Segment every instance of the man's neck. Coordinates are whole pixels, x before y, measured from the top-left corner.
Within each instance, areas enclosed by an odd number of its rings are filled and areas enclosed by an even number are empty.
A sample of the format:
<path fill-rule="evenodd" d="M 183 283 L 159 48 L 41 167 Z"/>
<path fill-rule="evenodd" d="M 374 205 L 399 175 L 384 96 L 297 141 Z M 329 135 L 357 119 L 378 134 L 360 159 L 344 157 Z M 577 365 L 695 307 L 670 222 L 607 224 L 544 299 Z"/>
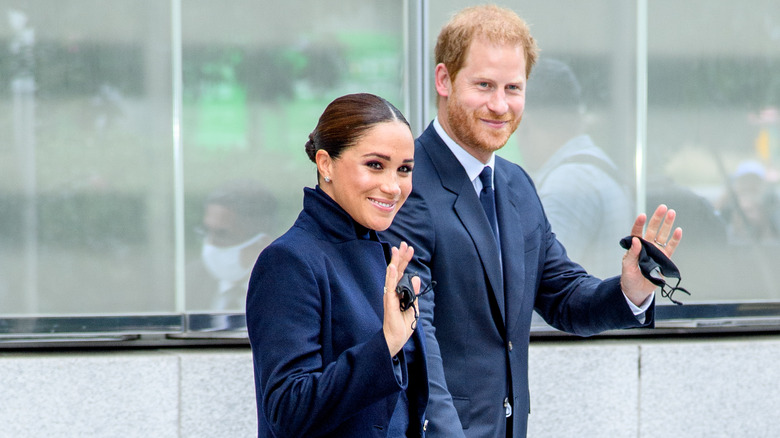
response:
<path fill-rule="evenodd" d="M 491 154 L 487 162 L 483 162 L 472 155 L 448 135 L 441 125 L 440 121 L 437 117 L 433 122 L 433 126 L 438 135 L 453 154 L 465 170 L 470 180 L 474 181 L 477 177 L 485 165 L 489 165 L 495 169 L 495 154 Z"/>
<path fill-rule="evenodd" d="M 434 127 L 439 135 L 451 149 L 453 149 L 453 145 L 467 154 L 472 158 L 484 165 L 493 165 L 495 153 L 490 153 L 478 154 L 471 148 L 464 146 L 460 141 L 456 139 L 446 119 L 446 115 L 439 114 L 434 120 Z M 455 154 L 462 163 L 463 161 L 457 153 Z"/>

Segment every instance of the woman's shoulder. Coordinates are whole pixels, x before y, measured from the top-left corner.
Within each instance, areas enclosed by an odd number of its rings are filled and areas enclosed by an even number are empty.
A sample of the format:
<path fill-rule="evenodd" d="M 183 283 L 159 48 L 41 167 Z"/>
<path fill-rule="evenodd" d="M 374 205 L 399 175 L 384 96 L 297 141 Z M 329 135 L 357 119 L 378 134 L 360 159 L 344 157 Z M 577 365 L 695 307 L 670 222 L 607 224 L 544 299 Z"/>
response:
<path fill-rule="evenodd" d="M 264 285 L 261 289 L 265 289 L 272 285 L 271 289 L 277 288 L 283 284 L 287 285 L 291 283 L 308 283 L 313 279 L 319 278 L 323 272 L 327 271 L 326 266 L 327 261 L 322 257 L 322 250 L 318 248 L 317 240 L 300 230 L 292 228 L 263 249 L 257 258 L 250 281 L 250 291 L 258 285 Z"/>
<path fill-rule="evenodd" d="M 261 252 L 261 257 L 271 257 L 277 259 L 281 257 L 303 258 L 307 259 L 311 254 L 319 252 L 315 249 L 322 243 L 320 239 L 309 231 L 295 225 L 286 232 L 276 239 Z"/>

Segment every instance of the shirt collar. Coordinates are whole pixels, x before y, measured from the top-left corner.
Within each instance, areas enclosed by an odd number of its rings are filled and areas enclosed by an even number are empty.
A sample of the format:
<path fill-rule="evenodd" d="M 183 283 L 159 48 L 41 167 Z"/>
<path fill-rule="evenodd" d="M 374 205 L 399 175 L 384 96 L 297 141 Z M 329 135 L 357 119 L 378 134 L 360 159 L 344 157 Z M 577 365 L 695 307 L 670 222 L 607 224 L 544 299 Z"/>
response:
<path fill-rule="evenodd" d="M 482 189 L 482 185 L 479 176 L 485 166 L 490 166 L 493 170 L 493 180 L 495 180 L 495 153 L 492 153 L 487 164 L 483 163 L 469 153 L 453 140 L 445 131 L 436 117 L 433 121 L 433 126 L 436 132 L 452 152 L 465 170 L 470 180 L 474 185 L 478 193 Z"/>

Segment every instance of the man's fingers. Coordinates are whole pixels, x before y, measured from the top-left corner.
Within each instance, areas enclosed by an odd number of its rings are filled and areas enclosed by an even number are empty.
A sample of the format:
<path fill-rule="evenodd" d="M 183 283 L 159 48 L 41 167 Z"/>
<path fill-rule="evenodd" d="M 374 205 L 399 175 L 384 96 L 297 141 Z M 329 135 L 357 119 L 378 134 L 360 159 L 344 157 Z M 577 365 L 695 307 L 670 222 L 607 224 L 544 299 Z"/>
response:
<path fill-rule="evenodd" d="M 636 219 L 632 228 L 631 235 L 634 236 L 639 236 L 643 235 L 644 227 L 645 223 L 647 222 L 647 218 L 646 214 L 642 213 Z"/>
<path fill-rule="evenodd" d="M 649 220 L 647 224 L 646 230 L 645 234 L 646 238 L 645 240 L 654 241 L 666 217 L 668 210 L 667 206 L 663 204 L 660 204 L 655 211 Z"/>

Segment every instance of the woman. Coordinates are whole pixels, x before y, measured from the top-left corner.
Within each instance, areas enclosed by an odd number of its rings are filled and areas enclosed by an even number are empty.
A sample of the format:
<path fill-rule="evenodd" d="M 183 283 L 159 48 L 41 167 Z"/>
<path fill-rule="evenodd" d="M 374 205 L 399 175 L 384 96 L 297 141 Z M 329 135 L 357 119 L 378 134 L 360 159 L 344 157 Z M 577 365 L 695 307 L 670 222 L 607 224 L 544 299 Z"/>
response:
<path fill-rule="evenodd" d="M 414 148 L 410 126 L 401 113 L 386 100 L 368 93 L 343 96 L 328 104 L 306 146 L 306 152 L 317 167 L 318 187 L 304 189 L 304 207 L 293 227 L 260 254 L 249 282 L 246 317 L 253 354 L 260 437 L 377 437 L 422 436 L 428 391 L 422 330 L 415 330 L 415 308 L 401 311 L 395 288 L 414 252 L 403 242 L 398 249 L 378 240 L 376 231 L 386 230 L 411 191 Z M 419 292 L 419 277 L 413 279 L 414 292 Z"/>

